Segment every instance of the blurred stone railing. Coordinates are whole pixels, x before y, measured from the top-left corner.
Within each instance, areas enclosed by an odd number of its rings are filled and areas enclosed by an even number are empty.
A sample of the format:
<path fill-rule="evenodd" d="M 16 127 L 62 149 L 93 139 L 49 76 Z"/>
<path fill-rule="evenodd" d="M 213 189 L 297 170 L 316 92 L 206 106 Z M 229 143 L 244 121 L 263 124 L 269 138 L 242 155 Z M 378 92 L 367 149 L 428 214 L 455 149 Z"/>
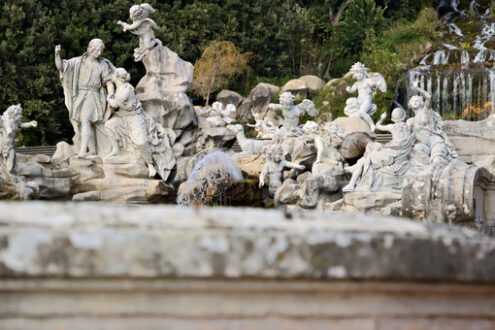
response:
<path fill-rule="evenodd" d="M 272 210 L 229 208 L 190 209 L 171 206 L 134 206 L 97 203 L 1 202 L 0 207 L 0 329 L 232 329 L 467 329 L 495 329 L 495 239 L 465 228 L 427 225 L 396 218 L 382 218 L 308 212 L 288 213 Z"/>

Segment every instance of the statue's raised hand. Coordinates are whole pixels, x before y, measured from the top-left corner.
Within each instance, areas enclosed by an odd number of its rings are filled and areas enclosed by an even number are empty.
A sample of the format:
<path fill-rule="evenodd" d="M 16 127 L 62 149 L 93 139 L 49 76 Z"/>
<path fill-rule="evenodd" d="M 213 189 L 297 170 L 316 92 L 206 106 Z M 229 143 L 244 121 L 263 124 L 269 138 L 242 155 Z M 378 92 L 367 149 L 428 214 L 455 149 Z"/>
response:
<path fill-rule="evenodd" d="M 33 127 L 37 127 L 38 124 L 36 120 L 32 120 L 34 121 L 29 122 L 30 126 Z"/>
<path fill-rule="evenodd" d="M 124 33 L 126 31 L 127 31 L 128 24 L 119 20 L 117 23 L 118 24 L 122 26 L 123 28 Z"/>
<path fill-rule="evenodd" d="M 61 45 L 56 45 L 55 48 L 55 52 L 56 54 L 60 54 L 61 50 Z"/>
<path fill-rule="evenodd" d="M 384 114 L 383 112 L 380 118 L 382 120 L 383 120 L 387 117 L 387 113 L 385 112 Z"/>

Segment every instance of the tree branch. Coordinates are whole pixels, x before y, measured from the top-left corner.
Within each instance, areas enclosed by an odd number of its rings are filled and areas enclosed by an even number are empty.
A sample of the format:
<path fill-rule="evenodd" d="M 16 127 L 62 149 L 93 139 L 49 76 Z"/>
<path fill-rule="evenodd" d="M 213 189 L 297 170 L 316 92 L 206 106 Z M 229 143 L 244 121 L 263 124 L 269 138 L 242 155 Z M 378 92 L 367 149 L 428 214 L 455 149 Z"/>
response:
<path fill-rule="evenodd" d="M 335 15 L 332 6 L 330 2 L 332 0 L 327 0 L 328 8 L 328 13 L 329 21 L 332 26 L 336 26 L 340 23 L 340 19 L 344 11 L 347 7 L 349 3 L 349 0 L 343 2 L 338 9 L 336 14 Z"/>

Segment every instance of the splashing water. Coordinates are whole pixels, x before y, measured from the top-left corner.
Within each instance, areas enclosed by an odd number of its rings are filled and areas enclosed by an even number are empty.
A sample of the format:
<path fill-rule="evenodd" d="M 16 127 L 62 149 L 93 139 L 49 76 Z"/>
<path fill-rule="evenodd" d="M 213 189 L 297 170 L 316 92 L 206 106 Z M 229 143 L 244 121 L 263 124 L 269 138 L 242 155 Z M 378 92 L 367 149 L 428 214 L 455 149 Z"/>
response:
<path fill-rule="evenodd" d="M 199 201 L 203 204 L 207 204 L 213 202 L 220 204 L 224 201 L 228 186 L 233 181 L 240 181 L 244 179 L 240 169 L 232 158 L 224 152 L 219 151 L 215 151 L 206 155 L 195 165 L 183 187 L 181 188 L 181 192 L 177 199 L 178 205 L 187 206 Z"/>

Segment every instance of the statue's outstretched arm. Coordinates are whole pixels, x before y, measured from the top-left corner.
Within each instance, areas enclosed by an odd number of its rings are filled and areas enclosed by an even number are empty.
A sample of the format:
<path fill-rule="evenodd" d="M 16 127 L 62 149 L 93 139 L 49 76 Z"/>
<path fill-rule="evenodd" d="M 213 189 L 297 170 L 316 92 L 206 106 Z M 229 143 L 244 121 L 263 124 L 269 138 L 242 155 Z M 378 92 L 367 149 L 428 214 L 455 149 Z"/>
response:
<path fill-rule="evenodd" d="M 426 111 L 430 111 L 431 109 L 431 94 L 426 91 L 415 84 L 414 86 L 420 95 L 421 96 L 424 98 L 424 110 Z"/>

